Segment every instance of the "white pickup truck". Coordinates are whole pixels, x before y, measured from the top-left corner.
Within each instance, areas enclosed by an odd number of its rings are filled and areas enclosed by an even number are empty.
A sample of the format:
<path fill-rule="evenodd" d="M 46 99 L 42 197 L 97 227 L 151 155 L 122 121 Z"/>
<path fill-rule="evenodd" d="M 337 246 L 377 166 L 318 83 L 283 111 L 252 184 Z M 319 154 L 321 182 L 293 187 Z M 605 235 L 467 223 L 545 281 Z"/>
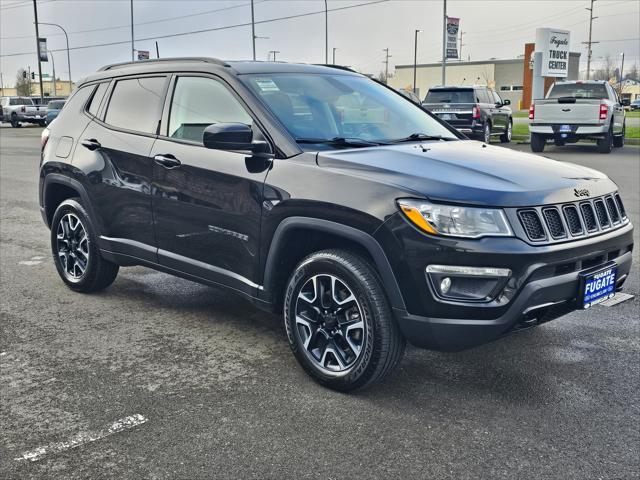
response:
<path fill-rule="evenodd" d="M 6 122 L 10 122 L 12 127 L 19 127 L 21 123 L 36 123 L 44 127 L 46 119 L 46 106 L 40 106 L 35 104 L 30 97 L 7 96 L 0 99 L 0 106 L 2 113 L 0 120 Z"/>
<path fill-rule="evenodd" d="M 531 148 L 533 152 L 543 152 L 547 140 L 553 140 L 557 146 L 576 142 L 580 139 L 595 139 L 599 153 L 610 153 L 613 147 L 620 147 L 624 146 L 625 122 L 625 111 L 617 94 L 607 81 L 565 81 L 555 83 L 550 89 L 545 99 L 534 100 L 529 109 Z"/>

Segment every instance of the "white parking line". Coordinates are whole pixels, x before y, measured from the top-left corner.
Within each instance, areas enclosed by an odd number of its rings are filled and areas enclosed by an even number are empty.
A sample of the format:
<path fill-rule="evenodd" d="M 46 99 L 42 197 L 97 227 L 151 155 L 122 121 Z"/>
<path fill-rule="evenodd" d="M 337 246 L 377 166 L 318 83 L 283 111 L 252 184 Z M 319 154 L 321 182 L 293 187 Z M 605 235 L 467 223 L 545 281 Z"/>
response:
<path fill-rule="evenodd" d="M 19 457 L 14 459 L 19 461 L 26 460 L 34 462 L 39 460 L 46 456 L 58 453 L 100 440 L 108 436 L 130 429 L 147 422 L 147 418 L 140 414 L 135 414 L 118 420 L 112 423 L 108 428 L 100 430 L 96 432 L 80 432 L 67 442 L 60 442 L 40 447 L 24 453 Z"/>
<path fill-rule="evenodd" d="M 41 264 L 45 258 L 44 256 L 35 256 L 28 260 L 24 260 L 19 262 L 20 265 L 32 266 Z"/>

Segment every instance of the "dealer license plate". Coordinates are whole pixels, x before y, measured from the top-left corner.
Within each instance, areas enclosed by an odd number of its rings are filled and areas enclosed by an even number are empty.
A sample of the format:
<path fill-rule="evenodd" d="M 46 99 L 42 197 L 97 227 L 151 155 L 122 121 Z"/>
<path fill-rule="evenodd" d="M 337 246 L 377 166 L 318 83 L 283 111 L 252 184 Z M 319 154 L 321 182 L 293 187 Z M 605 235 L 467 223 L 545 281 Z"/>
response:
<path fill-rule="evenodd" d="M 453 114 L 440 114 L 439 117 L 443 120 L 452 120 L 456 118 L 457 117 Z"/>
<path fill-rule="evenodd" d="M 617 272 L 617 266 L 613 265 L 582 277 L 582 285 L 581 289 L 582 305 L 585 309 L 602 302 L 614 296 L 615 292 Z"/>
<path fill-rule="evenodd" d="M 569 125 L 561 125 L 559 129 L 559 131 L 565 133 L 569 132 L 569 134 L 572 130 L 571 126 Z"/>

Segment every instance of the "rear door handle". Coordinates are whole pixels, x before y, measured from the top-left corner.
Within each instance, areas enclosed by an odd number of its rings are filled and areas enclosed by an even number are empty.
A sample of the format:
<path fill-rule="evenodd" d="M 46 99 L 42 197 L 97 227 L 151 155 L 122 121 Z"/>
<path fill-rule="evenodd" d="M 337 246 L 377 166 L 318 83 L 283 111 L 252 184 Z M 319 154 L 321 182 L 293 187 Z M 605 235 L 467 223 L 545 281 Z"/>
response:
<path fill-rule="evenodd" d="M 165 155 L 158 155 L 154 156 L 154 161 L 158 164 L 165 168 L 170 169 L 178 168 L 181 164 L 181 162 L 171 154 L 167 154 Z"/>
<path fill-rule="evenodd" d="M 83 139 L 81 143 L 84 147 L 92 151 L 96 150 L 100 148 L 101 148 L 101 144 L 95 139 Z"/>

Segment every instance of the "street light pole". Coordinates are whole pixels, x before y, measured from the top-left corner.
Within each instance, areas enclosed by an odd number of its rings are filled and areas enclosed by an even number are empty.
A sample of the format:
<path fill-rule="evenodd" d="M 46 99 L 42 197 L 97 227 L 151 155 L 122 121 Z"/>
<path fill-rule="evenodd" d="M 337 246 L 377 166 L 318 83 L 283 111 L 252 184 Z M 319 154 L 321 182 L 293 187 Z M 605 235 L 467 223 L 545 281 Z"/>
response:
<path fill-rule="evenodd" d="M 133 0 L 130 0 L 130 7 L 131 29 L 131 60 L 133 63 L 134 59 L 135 50 L 134 43 L 134 25 L 133 4 Z"/>
<path fill-rule="evenodd" d="M 44 25 L 53 26 L 60 28 L 63 32 L 65 36 L 66 41 L 67 59 L 68 64 L 69 86 L 69 95 L 71 94 L 72 86 L 72 82 L 70 62 L 70 55 L 69 42 L 68 35 L 66 31 L 63 27 L 59 25 L 54 23 L 50 23 L 40 22 L 40 25 Z"/>
<path fill-rule="evenodd" d="M 40 54 L 39 28 L 38 24 L 37 5 L 36 0 L 33 0 L 35 28 L 37 49 L 38 63 L 39 80 L 40 92 L 40 104 L 43 104 L 43 93 L 42 72 Z"/>
<path fill-rule="evenodd" d="M 251 0 L 251 23 L 252 29 L 251 27 L 252 35 L 252 41 L 253 59 L 255 62 L 256 58 L 256 47 L 255 42 L 256 38 L 255 31 L 254 7 L 254 0 Z"/>
<path fill-rule="evenodd" d="M 622 59 L 621 63 L 620 74 L 620 81 L 621 85 L 624 79 L 623 73 L 624 65 L 624 60 L 625 56 L 624 52 L 621 52 Z"/>
<path fill-rule="evenodd" d="M 57 96 L 56 86 L 56 82 L 55 63 L 53 53 L 49 50 L 48 49 L 48 53 L 51 59 L 52 64 L 53 84 L 53 97 Z"/>
<path fill-rule="evenodd" d="M 333 47 L 332 58 L 332 64 L 335 65 L 336 63 L 336 50 L 338 49 L 337 47 Z"/>
<path fill-rule="evenodd" d="M 422 31 L 417 29 L 415 31 L 415 36 L 414 57 L 414 61 L 413 82 L 413 92 L 417 94 L 416 80 L 417 74 L 417 57 L 418 37 L 418 33 Z"/>
<path fill-rule="evenodd" d="M 328 7 L 327 0 L 324 0 L 325 6 L 325 64 L 328 64 L 328 49 L 329 51 L 328 43 L 329 45 L 328 38 Z"/>
<path fill-rule="evenodd" d="M 443 24 L 442 47 L 442 61 L 441 80 L 441 84 L 444 85 L 446 84 L 446 38 L 447 16 L 447 4 L 446 0 L 443 0 Z"/>

